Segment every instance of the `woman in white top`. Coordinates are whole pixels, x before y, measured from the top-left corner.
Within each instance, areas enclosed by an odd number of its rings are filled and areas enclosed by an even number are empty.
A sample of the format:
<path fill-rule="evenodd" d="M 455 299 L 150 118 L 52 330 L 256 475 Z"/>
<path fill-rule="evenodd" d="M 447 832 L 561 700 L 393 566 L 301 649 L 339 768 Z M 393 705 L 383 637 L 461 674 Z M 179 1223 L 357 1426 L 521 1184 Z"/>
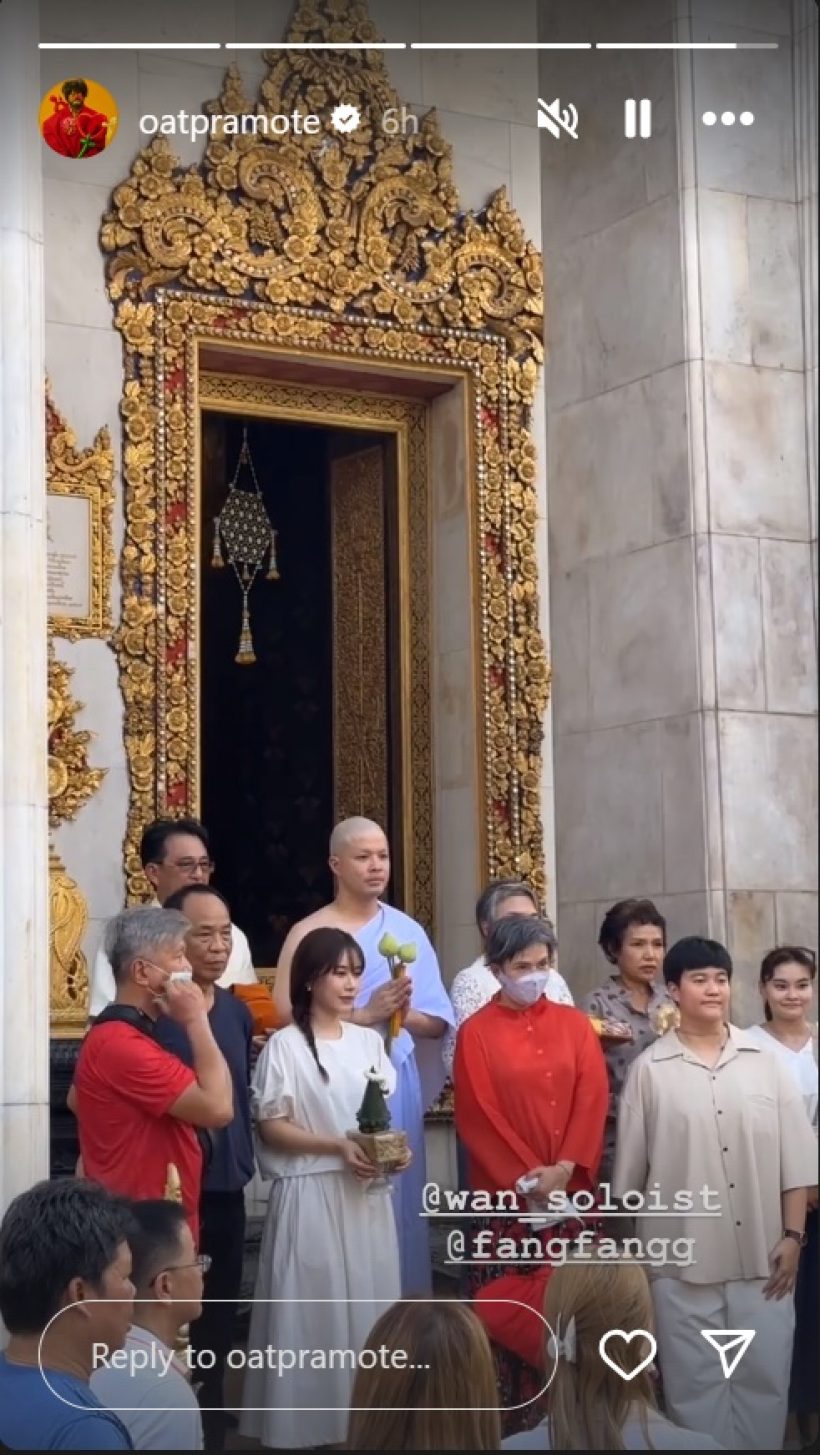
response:
<path fill-rule="evenodd" d="M 470 1016 L 490 1001 L 499 991 L 498 979 L 487 965 L 485 956 L 486 944 L 494 923 L 512 915 L 540 916 L 541 912 L 535 893 L 524 881 L 513 879 L 492 881 L 483 891 L 476 904 L 476 920 L 482 944 L 482 952 L 474 962 L 456 975 L 449 991 L 456 1024 L 446 1032 L 442 1045 L 442 1054 L 447 1075 L 452 1075 L 456 1036 L 459 1026 Z M 565 979 L 552 966 L 544 993 L 549 1000 L 570 1005 L 575 1003 Z"/>
<path fill-rule="evenodd" d="M 292 1024 L 275 1033 L 261 1053 L 252 1081 L 252 1100 L 259 1144 L 257 1154 L 262 1175 L 274 1178 L 264 1230 L 250 1328 L 241 1431 L 268 1446 L 289 1448 L 342 1443 L 355 1370 L 333 1350 L 360 1352 L 377 1317 L 401 1295 L 399 1251 L 389 1184 L 372 1183 L 377 1170 L 346 1133 L 353 1129 L 372 1072 L 390 1095 L 397 1077 L 378 1031 L 350 1022 L 365 962 L 356 940 L 342 930 L 326 927 L 310 931 L 296 948 L 291 967 Z M 314 1351 L 307 1363 L 266 1363 L 267 1348 L 300 1361 L 299 1351 Z"/>
<path fill-rule="evenodd" d="M 771 950 L 762 961 L 759 986 L 764 1005 L 765 1025 L 750 1028 L 749 1033 L 784 1061 L 802 1093 L 807 1114 L 817 1134 L 818 1122 L 818 1086 L 817 1025 L 808 1019 L 813 997 L 816 963 L 814 952 L 801 947 L 783 946 Z M 819 1353 L 817 1296 L 818 1274 L 818 1187 L 809 1190 L 805 1242 L 800 1259 L 795 1294 L 795 1327 L 788 1410 L 796 1416 L 801 1438 L 808 1442 L 816 1437 L 816 1419 L 818 1411 L 817 1372 Z"/>
<path fill-rule="evenodd" d="M 655 1405 L 651 1347 L 646 1339 L 616 1337 L 616 1331 L 653 1333 L 653 1308 L 647 1278 L 641 1265 L 608 1263 L 594 1258 L 557 1267 L 548 1281 L 544 1313 L 550 1332 L 547 1343 L 548 1415 L 540 1425 L 502 1441 L 504 1449 L 579 1450 L 718 1450 L 722 1448 L 711 1436 L 675 1425 L 660 1414 Z M 605 1351 L 614 1368 L 601 1357 L 598 1344 L 609 1334 Z M 642 1359 L 647 1366 L 633 1374 Z"/>

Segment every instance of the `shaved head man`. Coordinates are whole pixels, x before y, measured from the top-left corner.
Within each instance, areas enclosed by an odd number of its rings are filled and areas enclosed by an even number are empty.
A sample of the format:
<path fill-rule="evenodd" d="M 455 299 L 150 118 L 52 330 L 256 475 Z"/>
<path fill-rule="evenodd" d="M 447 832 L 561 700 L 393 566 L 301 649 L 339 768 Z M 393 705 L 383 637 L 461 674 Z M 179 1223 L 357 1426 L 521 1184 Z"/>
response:
<path fill-rule="evenodd" d="M 378 823 L 363 817 L 351 817 L 337 824 L 330 837 L 329 862 L 337 886 L 333 902 L 294 925 L 282 948 L 276 973 L 275 998 L 282 1019 L 290 1019 L 290 969 L 295 948 L 310 930 L 328 926 L 342 929 L 355 936 L 365 957 L 365 968 L 352 1020 L 386 1033 L 392 1015 L 399 1012 L 403 1027 L 391 1045 L 391 1057 L 398 1073 L 397 1088 L 389 1105 L 394 1126 L 407 1132 L 413 1154 L 411 1169 L 395 1179 L 395 1207 L 402 1264 L 403 1296 L 423 1295 L 431 1289 L 428 1230 L 422 1213 L 422 1190 L 425 1182 L 424 1115 L 442 1088 L 445 1075 L 441 1051 L 442 1036 L 454 1020 L 433 947 L 421 924 L 383 901 L 390 877 L 390 851 L 385 833 Z M 379 946 L 385 935 L 391 935 L 397 946 L 413 946 L 415 953 L 407 973 L 395 980 Z"/>

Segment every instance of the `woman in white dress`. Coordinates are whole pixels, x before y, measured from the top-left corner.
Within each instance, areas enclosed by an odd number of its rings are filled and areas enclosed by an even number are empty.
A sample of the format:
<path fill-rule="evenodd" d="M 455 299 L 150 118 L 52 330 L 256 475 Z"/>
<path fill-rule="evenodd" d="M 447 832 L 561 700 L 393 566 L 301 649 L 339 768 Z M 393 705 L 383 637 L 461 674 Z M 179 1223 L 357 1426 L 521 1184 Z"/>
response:
<path fill-rule="evenodd" d="M 765 1025 L 750 1028 L 749 1033 L 781 1059 L 797 1083 L 816 1134 L 818 1126 L 818 1071 L 817 1026 L 808 1019 L 813 997 L 816 963 L 813 952 L 802 947 L 782 946 L 769 951 L 761 964 L 760 991 L 764 1003 Z M 818 1406 L 817 1371 L 819 1354 L 817 1286 L 818 1278 L 818 1188 L 809 1189 L 805 1244 L 801 1253 L 795 1292 L 795 1329 L 789 1395 L 789 1410 L 796 1418 L 801 1440 L 810 1444 L 816 1439 Z"/>
<path fill-rule="evenodd" d="M 653 1331 L 653 1305 L 646 1275 L 641 1265 L 592 1260 L 566 1264 L 555 1269 L 547 1286 L 544 1315 L 550 1331 L 547 1343 L 546 1371 L 549 1378 L 546 1419 L 533 1428 L 503 1440 L 501 1449 L 580 1450 L 719 1450 L 723 1448 L 711 1436 L 682 1428 L 660 1414 L 655 1402 L 655 1383 L 651 1367 L 636 1368 L 652 1349 L 644 1339 L 624 1340 L 620 1332 Z M 603 1360 L 598 1348 L 605 1337 L 607 1361 Z"/>
<path fill-rule="evenodd" d="M 274 1179 L 263 1236 L 249 1337 L 241 1432 L 271 1447 L 303 1447 L 343 1442 L 357 1358 L 377 1317 L 400 1295 L 399 1251 L 389 1187 L 372 1182 L 377 1170 L 346 1133 L 355 1129 L 369 1074 L 375 1071 L 390 1094 L 397 1079 L 378 1031 L 349 1023 L 363 967 L 363 955 L 354 937 L 338 929 L 320 928 L 308 933 L 297 947 L 291 967 L 292 1024 L 274 1034 L 260 1056 L 251 1085 L 261 1175 Z"/>

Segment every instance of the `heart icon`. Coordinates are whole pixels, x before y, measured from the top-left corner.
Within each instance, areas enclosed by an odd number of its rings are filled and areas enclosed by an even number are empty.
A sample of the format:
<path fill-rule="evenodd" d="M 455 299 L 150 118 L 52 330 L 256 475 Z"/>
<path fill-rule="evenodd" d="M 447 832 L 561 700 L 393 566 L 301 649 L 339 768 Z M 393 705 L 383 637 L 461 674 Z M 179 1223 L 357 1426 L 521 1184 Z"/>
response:
<path fill-rule="evenodd" d="M 657 1344 L 655 1338 L 649 1331 L 640 1329 L 629 1332 L 619 1329 L 611 1329 L 599 1341 L 599 1354 L 602 1359 L 618 1376 L 627 1381 L 631 1381 L 652 1363 L 657 1351 Z M 610 1357 L 606 1350 L 607 1343 L 614 1339 L 623 1339 L 628 1344 L 637 1339 L 642 1339 L 649 1345 L 649 1351 L 643 1359 L 630 1371 L 625 1370 Z"/>

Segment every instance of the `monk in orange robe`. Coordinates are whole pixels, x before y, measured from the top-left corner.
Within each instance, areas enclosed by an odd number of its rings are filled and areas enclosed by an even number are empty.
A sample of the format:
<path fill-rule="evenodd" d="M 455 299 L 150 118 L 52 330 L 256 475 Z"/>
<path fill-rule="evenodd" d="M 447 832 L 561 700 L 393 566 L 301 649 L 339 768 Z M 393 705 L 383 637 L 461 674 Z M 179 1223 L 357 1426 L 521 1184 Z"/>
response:
<path fill-rule="evenodd" d="M 471 1190 L 493 1192 L 514 1190 L 520 1178 L 534 1179 L 533 1195 L 543 1199 L 554 1193 L 594 1190 L 597 1167 L 601 1157 L 608 1102 L 608 1076 L 599 1040 L 588 1018 L 576 1008 L 548 1001 L 544 992 L 555 949 L 555 933 L 546 921 L 514 915 L 496 924 L 487 948 L 487 961 L 499 980 L 499 995 L 463 1023 L 458 1033 L 453 1072 L 456 1129 L 468 1153 Z M 540 1264 L 532 1271 L 503 1271 L 477 1290 L 475 1308 L 493 1341 L 532 1365 L 544 1367 L 544 1325 L 529 1309 L 542 1313 L 550 1265 Z M 499 1234 L 533 1234 L 531 1229 L 512 1218 L 512 1226 L 495 1223 Z M 549 1228 L 549 1237 L 573 1235 L 566 1224 Z M 503 1302 L 512 1298 L 525 1309 Z"/>

